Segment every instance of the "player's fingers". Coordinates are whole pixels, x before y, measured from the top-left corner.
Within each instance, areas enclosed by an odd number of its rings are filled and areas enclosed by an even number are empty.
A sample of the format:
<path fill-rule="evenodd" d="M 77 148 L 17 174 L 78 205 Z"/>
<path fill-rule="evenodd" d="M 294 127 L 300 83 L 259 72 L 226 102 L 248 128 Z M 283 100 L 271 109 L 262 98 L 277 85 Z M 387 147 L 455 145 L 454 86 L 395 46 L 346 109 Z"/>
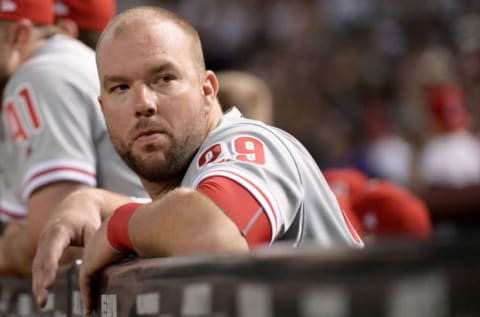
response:
<path fill-rule="evenodd" d="M 79 283 L 82 299 L 84 306 L 84 311 L 86 314 L 90 314 L 92 310 L 91 293 L 90 287 L 91 279 L 91 273 L 88 273 L 85 268 L 85 263 L 83 263 L 80 269 L 79 278 Z"/>
<path fill-rule="evenodd" d="M 59 261 L 65 249 L 70 243 L 70 238 L 66 232 L 59 227 L 54 227 L 49 230 L 45 231 L 41 236 L 38 243 L 37 250 L 32 267 L 32 290 L 36 298 L 37 303 L 41 307 L 45 306 L 49 289 L 55 281 Z"/>
<path fill-rule="evenodd" d="M 36 293 L 36 301 L 38 306 L 42 308 L 46 306 L 48 298 L 48 290 L 46 289 L 38 289 Z"/>
<path fill-rule="evenodd" d="M 98 229 L 92 226 L 84 226 L 83 231 L 83 245 L 87 245 L 87 244 L 92 238 L 96 232 L 97 230 Z"/>

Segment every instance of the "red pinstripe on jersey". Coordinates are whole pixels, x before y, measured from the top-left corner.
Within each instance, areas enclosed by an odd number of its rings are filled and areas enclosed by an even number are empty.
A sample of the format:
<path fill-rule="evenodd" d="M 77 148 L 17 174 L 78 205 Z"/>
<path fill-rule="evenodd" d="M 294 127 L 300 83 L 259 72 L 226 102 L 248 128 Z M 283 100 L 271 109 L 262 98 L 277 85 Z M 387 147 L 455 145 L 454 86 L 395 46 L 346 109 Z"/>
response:
<path fill-rule="evenodd" d="M 24 184 L 25 188 L 36 179 L 47 174 L 55 172 L 63 171 L 70 172 L 74 172 L 89 176 L 90 177 L 95 178 L 96 174 L 86 170 L 79 168 L 62 166 L 58 166 L 60 167 L 57 167 L 46 169 L 31 176 Z"/>
<path fill-rule="evenodd" d="M 264 244 L 270 242 L 272 234 L 272 229 L 266 213 L 262 207 L 252 194 L 248 190 L 238 183 L 226 177 L 218 176 L 213 176 L 205 179 L 198 185 L 197 190 L 210 198 L 226 213 L 237 226 L 244 236 L 250 246 L 254 246 L 258 244 Z"/>
<path fill-rule="evenodd" d="M 22 220 L 26 218 L 26 215 L 20 215 L 15 213 L 2 208 L 0 208 L 0 214 L 3 214 L 9 217 L 10 218 L 17 220 Z"/>

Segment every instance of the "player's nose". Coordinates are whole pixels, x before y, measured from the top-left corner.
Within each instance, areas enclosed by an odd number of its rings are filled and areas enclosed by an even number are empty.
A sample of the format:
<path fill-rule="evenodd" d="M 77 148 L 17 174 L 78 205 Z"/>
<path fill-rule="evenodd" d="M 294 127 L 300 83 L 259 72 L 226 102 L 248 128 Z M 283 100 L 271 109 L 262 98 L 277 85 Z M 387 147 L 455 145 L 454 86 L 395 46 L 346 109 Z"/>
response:
<path fill-rule="evenodd" d="M 148 117 L 154 115 L 157 111 L 156 95 L 146 84 L 141 84 L 133 88 L 134 98 L 134 102 L 135 114 L 137 117 L 144 116 Z"/>

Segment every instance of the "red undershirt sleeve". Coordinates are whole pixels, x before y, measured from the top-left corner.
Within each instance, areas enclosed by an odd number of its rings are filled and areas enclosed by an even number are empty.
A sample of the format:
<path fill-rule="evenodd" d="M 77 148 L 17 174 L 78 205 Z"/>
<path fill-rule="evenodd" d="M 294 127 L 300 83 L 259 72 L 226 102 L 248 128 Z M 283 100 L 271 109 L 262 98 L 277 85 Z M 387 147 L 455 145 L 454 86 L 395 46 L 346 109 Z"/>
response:
<path fill-rule="evenodd" d="M 204 180 L 197 186 L 197 190 L 205 195 L 215 202 L 237 226 L 247 241 L 250 247 L 260 244 L 268 243 L 271 241 L 272 229 L 266 213 L 260 204 L 250 192 L 238 183 L 228 178 L 220 176 L 212 176 Z"/>

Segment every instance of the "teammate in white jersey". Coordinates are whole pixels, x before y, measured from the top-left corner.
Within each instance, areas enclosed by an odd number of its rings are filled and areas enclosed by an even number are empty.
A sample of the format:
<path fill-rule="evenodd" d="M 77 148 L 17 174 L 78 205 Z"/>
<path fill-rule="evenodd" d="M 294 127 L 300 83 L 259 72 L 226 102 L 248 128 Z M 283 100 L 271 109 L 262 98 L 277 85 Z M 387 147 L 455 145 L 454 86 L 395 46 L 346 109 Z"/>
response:
<path fill-rule="evenodd" d="M 30 273 L 37 241 L 42 227 L 49 215 L 66 195 L 75 190 L 84 187 L 96 186 L 127 195 L 147 197 L 138 177 L 119 157 L 110 141 L 98 102 L 99 87 L 94 52 L 79 41 L 57 34 L 53 25 L 53 3 L 49 1 L 17 0 L 0 3 L 1 63 L 0 75 L 4 83 L 0 127 L 0 168 L 1 172 L 0 215 L 2 221 L 20 220 L 22 225 L 9 225 L 0 240 L 0 273 Z"/>
<path fill-rule="evenodd" d="M 42 235 L 34 264 L 33 289 L 40 305 L 45 303 L 48 288 L 54 280 L 57 261 L 64 247 L 73 241 L 80 244 L 87 242 L 81 270 L 81 289 L 87 310 L 91 310 L 90 279 L 95 272 L 132 251 L 147 257 L 187 255 L 216 252 L 244 252 L 259 245 L 272 243 L 279 240 L 290 241 L 292 245 L 309 242 L 325 247 L 344 246 L 360 248 L 363 244 L 344 216 L 314 160 L 297 140 L 285 132 L 256 121 L 246 119 L 235 109 L 223 115 L 216 97 L 218 86 L 215 74 L 205 68 L 198 32 L 183 20 L 169 11 L 148 7 L 127 10 L 112 21 L 102 35 L 97 50 L 97 63 L 101 87 L 100 101 L 110 135 L 117 150 L 124 159 L 139 175 L 154 202 L 142 205 L 129 202 L 128 198 L 101 190 L 89 189 L 76 192 L 64 201 Z M 89 211 L 90 216 L 78 219 L 78 209 Z M 99 229 L 97 225 L 107 215 L 112 215 Z M 79 234 L 96 232 L 92 236 Z"/>

